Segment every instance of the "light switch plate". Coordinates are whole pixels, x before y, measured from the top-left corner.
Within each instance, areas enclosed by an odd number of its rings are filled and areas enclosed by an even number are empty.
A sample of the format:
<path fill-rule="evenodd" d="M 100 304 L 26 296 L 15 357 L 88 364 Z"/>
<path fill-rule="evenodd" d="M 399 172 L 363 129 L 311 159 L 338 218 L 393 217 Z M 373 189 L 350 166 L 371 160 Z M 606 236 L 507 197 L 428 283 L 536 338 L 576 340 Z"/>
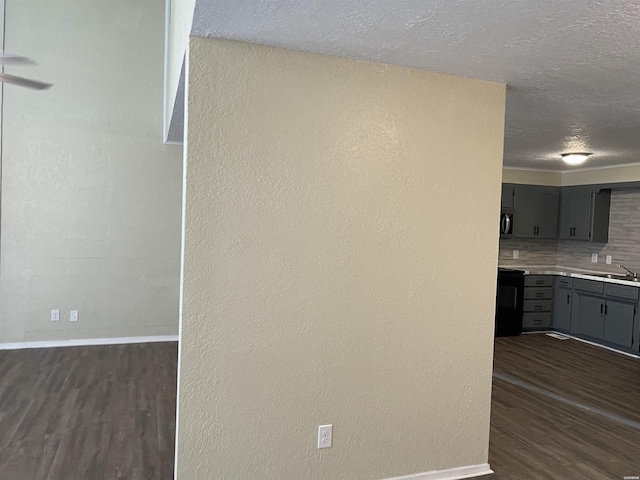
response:
<path fill-rule="evenodd" d="M 611 255 L 607 255 L 606 258 L 606 264 L 609 264 L 609 266 L 612 262 L 612 257 Z"/>
<path fill-rule="evenodd" d="M 519 250 L 513 250 L 513 259 L 519 259 Z"/>
<path fill-rule="evenodd" d="M 591 257 L 591 262 L 594 263 L 598 263 L 598 255 L 597 253 L 593 253 Z"/>

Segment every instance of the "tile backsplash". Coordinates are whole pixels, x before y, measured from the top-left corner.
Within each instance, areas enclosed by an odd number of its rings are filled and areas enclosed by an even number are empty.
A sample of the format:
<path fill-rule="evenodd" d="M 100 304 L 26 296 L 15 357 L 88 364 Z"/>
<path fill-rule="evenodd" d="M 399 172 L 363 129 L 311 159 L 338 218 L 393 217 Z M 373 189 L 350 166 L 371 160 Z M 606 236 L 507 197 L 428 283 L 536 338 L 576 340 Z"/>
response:
<path fill-rule="evenodd" d="M 640 271 L 640 188 L 631 190 L 612 190 L 609 232 L 609 242 L 605 244 L 598 244 L 586 242 L 566 240 L 540 240 L 504 239 L 500 241 L 499 265 L 525 265 L 529 266 L 556 265 L 565 267 L 608 272 L 624 272 L 616 265 L 623 264 L 635 271 Z M 592 253 L 597 253 L 599 257 L 597 265 L 591 262 Z M 605 263 L 606 255 L 613 256 L 611 266 Z M 513 249 L 519 250 L 519 259 L 513 260 Z"/>
<path fill-rule="evenodd" d="M 547 265 L 556 265 L 558 241 L 556 240 L 515 239 L 500 239 L 499 265 L 536 265 L 540 266 Z M 513 250 L 519 250 L 519 259 L 513 259 Z"/>

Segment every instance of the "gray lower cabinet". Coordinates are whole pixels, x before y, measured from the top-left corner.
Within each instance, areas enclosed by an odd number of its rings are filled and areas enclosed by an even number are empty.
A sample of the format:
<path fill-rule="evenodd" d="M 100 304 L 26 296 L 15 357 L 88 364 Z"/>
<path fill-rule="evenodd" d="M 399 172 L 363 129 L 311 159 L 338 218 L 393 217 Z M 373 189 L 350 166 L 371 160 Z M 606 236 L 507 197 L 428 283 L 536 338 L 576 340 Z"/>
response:
<path fill-rule="evenodd" d="M 603 339 L 604 331 L 604 306 L 605 302 L 604 298 L 574 291 L 573 296 L 573 304 L 574 302 L 573 315 L 572 330 L 576 333 L 597 339 Z"/>
<path fill-rule="evenodd" d="M 633 347 L 636 334 L 636 323 L 637 303 L 639 291 L 637 287 L 627 286 L 576 279 L 574 283 L 572 319 L 572 332 L 628 349 Z"/>
<path fill-rule="evenodd" d="M 607 299 L 605 306 L 604 330 L 603 339 L 607 342 L 622 346 L 627 348 L 631 348 L 633 344 L 634 332 L 634 323 L 636 312 L 636 305 L 631 303 L 615 301 Z"/>
<path fill-rule="evenodd" d="M 553 315 L 553 327 L 562 331 L 569 332 L 571 328 L 572 288 L 565 288 L 558 286 L 555 292 Z"/>
<path fill-rule="evenodd" d="M 524 299 L 523 306 L 524 313 L 523 316 L 523 330 L 532 330 L 549 329 L 551 325 L 553 289 L 553 277 L 549 275 L 529 275 L 525 277 Z"/>
<path fill-rule="evenodd" d="M 570 333 L 624 349 L 640 352 L 640 318 L 638 318 L 640 291 L 638 287 L 565 276 L 537 275 L 525 275 L 523 330 L 544 330 L 550 327 L 561 332 Z"/>

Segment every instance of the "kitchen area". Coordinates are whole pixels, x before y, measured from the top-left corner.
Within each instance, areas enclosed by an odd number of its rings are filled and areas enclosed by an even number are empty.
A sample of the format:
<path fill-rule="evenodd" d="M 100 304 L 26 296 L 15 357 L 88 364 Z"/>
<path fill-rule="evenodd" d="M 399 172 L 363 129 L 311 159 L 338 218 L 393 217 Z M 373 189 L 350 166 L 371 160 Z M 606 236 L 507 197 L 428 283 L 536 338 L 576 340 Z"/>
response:
<path fill-rule="evenodd" d="M 640 185 L 624 184 L 585 185 L 560 187 L 504 183 L 502 189 L 500 226 L 499 279 L 496 325 L 496 336 L 517 334 L 518 324 L 523 332 L 555 331 L 636 356 L 640 351 L 640 321 L 638 317 L 640 290 L 637 273 L 640 268 Z"/>
<path fill-rule="evenodd" d="M 497 480 L 517 478 L 586 478 L 591 479 L 632 478 L 640 472 L 640 302 L 640 181 L 562 186 L 503 183 L 500 222 L 500 238 L 489 459 Z"/>

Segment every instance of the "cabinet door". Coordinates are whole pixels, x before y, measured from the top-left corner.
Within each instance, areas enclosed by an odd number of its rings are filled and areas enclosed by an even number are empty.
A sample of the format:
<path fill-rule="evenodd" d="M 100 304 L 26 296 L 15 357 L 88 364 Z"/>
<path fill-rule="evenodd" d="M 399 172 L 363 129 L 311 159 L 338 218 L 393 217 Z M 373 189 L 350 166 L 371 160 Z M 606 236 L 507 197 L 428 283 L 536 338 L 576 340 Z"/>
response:
<path fill-rule="evenodd" d="M 585 295 L 577 292 L 574 296 L 574 328 L 576 333 L 599 339 L 603 339 L 604 323 L 604 299 L 600 297 L 594 297 L 589 295 Z"/>
<path fill-rule="evenodd" d="M 591 237 L 592 206 L 593 204 L 591 187 L 576 187 L 573 192 L 572 211 L 572 225 L 574 229 L 573 239 L 578 240 L 589 241 Z"/>
<path fill-rule="evenodd" d="M 538 201 L 536 205 L 536 225 L 538 228 L 536 238 L 547 239 L 556 239 L 558 236 L 558 217 L 560 193 L 558 188 L 554 187 L 539 187 L 538 194 Z"/>
<path fill-rule="evenodd" d="M 553 327 L 566 332 L 570 331 L 571 315 L 571 304 L 572 290 L 565 288 L 556 288 L 554 303 L 553 322 Z"/>
<path fill-rule="evenodd" d="M 528 185 L 515 185 L 514 210 L 514 218 L 513 235 L 517 238 L 535 238 L 535 228 L 537 225 L 536 221 L 537 205 L 537 187 Z"/>
<path fill-rule="evenodd" d="M 628 303 L 607 300 L 606 304 L 604 328 L 604 340 L 624 347 L 631 348 L 633 336 L 634 331 L 635 305 Z"/>
<path fill-rule="evenodd" d="M 514 208 L 514 200 L 515 186 L 512 184 L 502 184 L 502 188 L 501 207 L 504 208 Z"/>
<path fill-rule="evenodd" d="M 573 239 L 573 228 L 572 217 L 574 197 L 575 197 L 573 189 L 566 187 L 562 189 L 560 203 L 559 233 L 559 239 Z"/>

